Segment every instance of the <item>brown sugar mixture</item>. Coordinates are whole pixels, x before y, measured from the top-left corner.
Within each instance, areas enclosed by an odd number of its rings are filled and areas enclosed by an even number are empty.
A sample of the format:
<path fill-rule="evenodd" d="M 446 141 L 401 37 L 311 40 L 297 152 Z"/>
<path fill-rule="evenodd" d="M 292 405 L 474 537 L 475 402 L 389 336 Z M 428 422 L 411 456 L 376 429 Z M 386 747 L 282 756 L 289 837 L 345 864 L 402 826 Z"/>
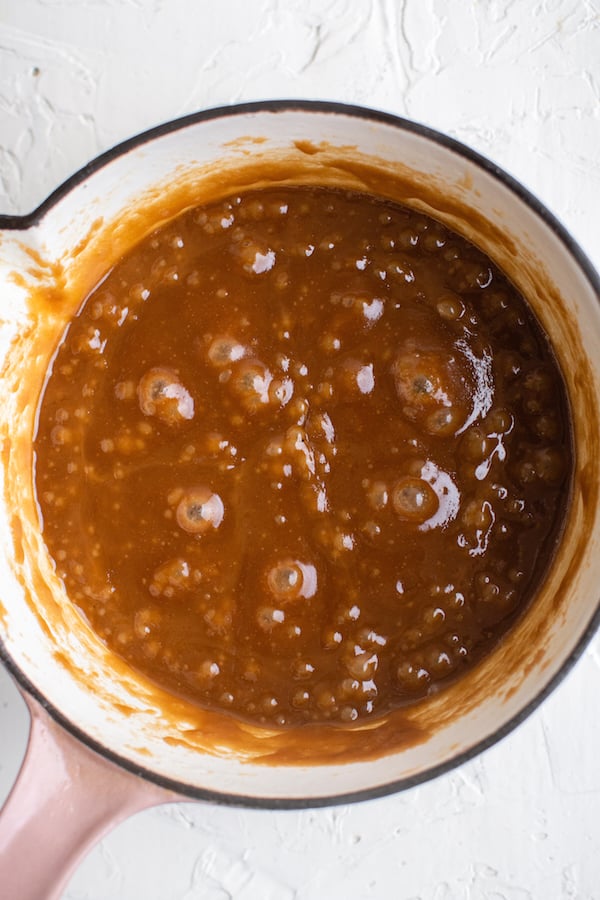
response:
<path fill-rule="evenodd" d="M 568 499 L 573 457 L 564 384 L 548 344 L 522 298 L 486 256 L 433 219 L 373 197 L 326 188 L 289 187 L 252 192 L 187 212 L 149 236 L 116 265 L 86 299 L 57 348 L 40 407 L 35 449 L 35 479 L 44 537 L 69 596 L 110 648 L 154 681 L 192 702 L 270 727 L 316 723 L 357 724 L 437 691 L 487 654 L 531 598 L 555 550 Z"/>

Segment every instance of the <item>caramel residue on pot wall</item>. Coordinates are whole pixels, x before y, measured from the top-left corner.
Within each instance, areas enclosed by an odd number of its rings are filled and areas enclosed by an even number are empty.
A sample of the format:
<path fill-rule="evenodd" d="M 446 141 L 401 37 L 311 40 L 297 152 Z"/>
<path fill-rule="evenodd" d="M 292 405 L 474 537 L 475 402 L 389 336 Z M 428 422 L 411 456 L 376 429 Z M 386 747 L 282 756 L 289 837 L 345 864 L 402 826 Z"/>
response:
<path fill-rule="evenodd" d="M 266 143 L 266 138 L 262 136 L 245 135 L 231 140 L 224 143 L 223 147 L 229 150 L 239 150 L 243 151 L 248 149 L 249 146 L 260 145 Z"/>
<path fill-rule="evenodd" d="M 35 259 L 37 282 L 29 291 L 28 326 L 14 343 L 1 375 L 11 392 L 11 407 L 2 427 L 6 459 L 5 495 L 14 516 L 15 571 L 31 609 L 53 638 L 60 663 L 85 690 L 98 692 L 107 707 L 126 706 L 128 715 L 147 713 L 155 730 L 167 743 L 274 764 L 337 763 L 375 758 L 420 745 L 432 735 L 491 696 L 508 698 L 528 669 L 544 663 L 544 646 L 563 615 L 567 588 L 571 592 L 586 549 L 586 537 L 597 517 L 599 444 L 598 389 L 580 350 L 582 343 L 578 325 L 546 277 L 539 261 L 523 255 L 506 231 L 468 208 L 469 179 L 455 187 L 416 176 L 411 170 L 380 160 L 360 156 L 355 150 L 302 141 L 284 151 L 245 156 L 243 147 L 251 145 L 249 137 L 234 143 L 242 156 L 203 168 L 180 170 L 174 178 L 142 194 L 114 223 L 98 219 L 62 260 Z M 38 402 L 49 364 L 67 322 L 77 312 L 84 298 L 118 259 L 153 230 L 189 208 L 237 193 L 271 185 L 325 185 L 362 191 L 422 210 L 467 237 L 493 258 L 531 302 L 537 316 L 555 344 L 575 413 L 576 475 L 562 553 L 547 576 L 547 587 L 505 640 L 488 658 L 448 689 L 406 709 L 402 709 L 366 728 L 318 727 L 292 731 L 259 731 L 219 713 L 207 713 L 155 687 L 107 650 L 69 602 L 49 560 L 40 531 L 32 477 L 32 446 Z M 122 700 L 125 692 L 138 699 L 132 706 Z M 83 671 L 77 661 L 82 654 L 89 663 Z"/>

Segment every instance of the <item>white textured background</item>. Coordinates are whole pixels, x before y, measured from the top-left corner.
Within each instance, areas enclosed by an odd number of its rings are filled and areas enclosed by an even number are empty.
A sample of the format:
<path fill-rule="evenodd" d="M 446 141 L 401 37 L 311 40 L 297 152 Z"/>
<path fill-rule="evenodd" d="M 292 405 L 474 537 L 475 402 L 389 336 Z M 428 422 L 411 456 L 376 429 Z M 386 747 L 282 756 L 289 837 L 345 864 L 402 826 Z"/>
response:
<path fill-rule="evenodd" d="M 74 170 L 113 144 L 159 122 L 202 108 L 250 99 L 297 97 L 337 99 L 386 109 L 438 128 L 468 143 L 513 173 L 555 212 L 600 268 L 600 0 L 209 0 L 0 0 L 0 212 L 28 212 Z M 313 811 L 278 813 L 179 804 L 140 814 L 118 828 L 84 860 L 64 894 L 67 900 L 403 900 L 598 900 L 600 895 L 600 642 L 597 638 L 573 673 L 535 715 L 499 745 L 453 773 L 407 793 L 349 807 Z M 0 803 L 15 777 L 26 739 L 28 717 L 7 675 L 0 670 Z"/>

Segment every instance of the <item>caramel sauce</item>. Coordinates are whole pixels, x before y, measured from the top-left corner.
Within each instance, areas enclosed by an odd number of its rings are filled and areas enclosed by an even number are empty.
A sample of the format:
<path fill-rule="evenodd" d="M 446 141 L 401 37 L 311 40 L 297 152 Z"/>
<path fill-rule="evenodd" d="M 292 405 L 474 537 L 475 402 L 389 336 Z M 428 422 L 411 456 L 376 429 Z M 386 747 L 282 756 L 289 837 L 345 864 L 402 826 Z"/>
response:
<path fill-rule="evenodd" d="M 543 335 L 517 291 L 488 258 L 446 227 L 422 214 L 363 194 L 326 188 L 288 187 L 243 193 L 187 212 L 147 236 L 93 288 L 63 336 L 42 396 L 35 441 L 36 485 L 46 543 L 70 598 L 109 647 L 155 683 L 191 702 L 266 728 L 366 724 L 438 691 L 484 657 L 525 607 L 549 563 L 564 517 L 572 467 L 567 401 L 560 373 Z"/>

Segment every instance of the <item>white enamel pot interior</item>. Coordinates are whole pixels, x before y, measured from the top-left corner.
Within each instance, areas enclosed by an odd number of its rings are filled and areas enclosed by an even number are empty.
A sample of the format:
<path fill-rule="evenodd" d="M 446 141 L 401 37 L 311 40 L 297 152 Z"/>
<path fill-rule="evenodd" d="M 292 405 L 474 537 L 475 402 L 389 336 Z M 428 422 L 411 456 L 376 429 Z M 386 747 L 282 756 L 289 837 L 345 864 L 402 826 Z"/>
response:
<path fill-rule="evenodd" d="M 209 111 L 163 126 L 121 145 L 78 173 L 28 218 L 3 218 L 0 251 L 1 298 L 2 405 L 4 499 L 0 507 L 0 636 L 3 658 L 23 688 L 42 701 L 56 720 L 85 743 L 122 766 L 188 796 L 263 806 L 303 806 L 367 797 L 407 787 L 445 771 L 494 742 L 521 721 L 558 682 L 579 655 L 599 621 L 600 531 L 597 499 L 600 462 L 598 450 L 600 313 L 598 277 L 579 249 L 549 213 L 519 185 L 481 157 L 444 136 L 391 116 L 342 105 L 291 101 L 260 103 Z M 166 711 L 149 687 L 119 665 L 72 609 L 46 555 L 37 522 L 31 475 L 31 441 L 37 397 L 50 352 L 39 336 L 48 323 L 37 322 L 28 297 L 56 275 L 55 262 L 62 261 L 65 285 L 86 265 L 108 268 L 121 248 L 118 220 L 134 221 L 142 199 L 155 210 L 157 220 L 171 216 L 184 201 L 170 202 L 169 184 L 178 185 L 187 201 L 203 196 L 203 183 L 220 184 L 221 196 L 236 190 L 236 171 L 255 168 L 264 183 L 282 178 L 281 160 L 304 181 L 330 180 L 376 192 L 393 182 L 395 197 L 429 212 L 472 239 L 493 257 L 523 291 L 553 343 L 564 373 L 574 413 L 577 463 L 569 517 L 559 552 L 538 598 L 497 651 L 457 685 L 433 698 L 425 718 L 429 725 L 419 741 L 382 747 L 377 758 L 340 763 L 336 760 L 264 764 L 276 737 L 266 734 L 245 754 L 232 751 L 225 738 L 212 750 L 209 720 L 202 734 L 183 706 Z M 49 328 L 57 336 L 74 307 L 57 301 Z"/>

